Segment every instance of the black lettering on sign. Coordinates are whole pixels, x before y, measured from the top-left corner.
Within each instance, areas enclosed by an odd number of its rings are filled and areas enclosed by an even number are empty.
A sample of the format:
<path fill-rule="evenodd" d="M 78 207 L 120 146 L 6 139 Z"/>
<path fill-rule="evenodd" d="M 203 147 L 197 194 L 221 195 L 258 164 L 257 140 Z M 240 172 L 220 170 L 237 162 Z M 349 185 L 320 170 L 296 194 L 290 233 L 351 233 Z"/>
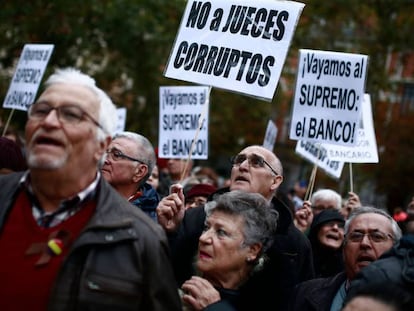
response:
<path fill-rule="evenodd" d="M 354 141 L 354 136 L 356 123 L 344 122 L 340 120 L 320 119 L 310 118 L 309 122 L 309 126 L 308 137 L 317 140 L 333 140 L 337 142 L 341 141 L 346 143 Z"/>
<path fill-rule="evenodd" d="M 174 60 L 173 65 L 176 69 L 182 68 L 187 71 L 192 71 L 212 75 L 219 77 L 229 78 L 232 73 L 237 81 L 244 81 L 250 84 L 257 84 L 262 87 L 267 86 L 271 78 L 271 69 L 275 64 L 275 58 L 270 55 L 265 57 L 260 54 L 256 54 L 246 51 L 242 51 L 225 47 L 209 46 L 203 44 L 199 45 L 196 43 L 189 44 L 186 40 L 179 44 Z"/>

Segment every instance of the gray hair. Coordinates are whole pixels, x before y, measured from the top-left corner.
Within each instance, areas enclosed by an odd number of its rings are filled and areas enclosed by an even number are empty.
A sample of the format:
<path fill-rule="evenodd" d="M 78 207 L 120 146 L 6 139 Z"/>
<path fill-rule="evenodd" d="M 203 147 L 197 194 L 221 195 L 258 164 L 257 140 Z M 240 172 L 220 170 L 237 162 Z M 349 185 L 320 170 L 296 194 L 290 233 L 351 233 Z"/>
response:
<path fill-rule="evenodd" d="M 119 132 L 114 135 L 113 140 L 115 140 L 118 138 L 125 138 L 130 140 L 134 142 L 136 147 L 134 156 L 143 162 L 148 166 L 148 171 L 141 182 L 141 184 L 145 183 L 149 178 L 156 163 L 156 157 L 154 148 L 150 141 L 144 136 L 134 132 L 125 131 L 123 132 Z"/>
<path fill-rule="evenodd" d="M 391 225 L 393 233 L 393 237 L 394 243 L 398 241 L 402 236 L 402 232 L 397 222 L 384 210 L 377 208 L 369 206 L 363 206 L 355 208 L 349 216 L 345 223 L 344 231 L 345 237 L 349 232 L 349 228 L 352 221 L 357 217 L 363 214 L 372 213 L 381 215 L 388 219 Z"/>
<path fill-rule="evenodd" d="M 329 189 L 321 189 L 313 193 L 310 200 L 312 205 L 314 205 L 316 200 L 332 200 L 336 202 L 336 207 L 334 207 L 338 210 L 340 210 L 342 205 L 342 198 L 340 194 L 333 190 Z"/>
<path fill-rule="evenodd" d="M 46 80 L 45 85 L 46 87 L 60 83 L 81 85 L 88 88 L 95 93 L 98 99 L 100 107 L 99 108 L 99 123 L 102 127 L 102 129 L 98 127 L 97 136 L 98 141 L 103 141 L 107 137 L 112 135 L 116 129 L 117 121 L 117 115 L 116 108 L 112 101 L 104 91 L 97 87 L 94 79 L 74 68 L 66 68 L 62 69 L 58 69 Z"/>
<path fill-rule="evenodd" d="M 248 246 L 257 243 L 262 243 L 262 251 L 259 255 L 258 258 L 272 246 L 277 227 L 277 223 L 279 215 L 277 211 L 272 208 L 270 203 L 261 195 L 257 193 L 251 193 L 235 190 L 223 194 L 215 201 L 208 202 L 205 207 L 207 218 L 214 212 L 217 211 L 232 215 L 238 215 L 242 217 L 244 221 L 244 226 L 242 230 L 244 237 L 243 246 Z"/>

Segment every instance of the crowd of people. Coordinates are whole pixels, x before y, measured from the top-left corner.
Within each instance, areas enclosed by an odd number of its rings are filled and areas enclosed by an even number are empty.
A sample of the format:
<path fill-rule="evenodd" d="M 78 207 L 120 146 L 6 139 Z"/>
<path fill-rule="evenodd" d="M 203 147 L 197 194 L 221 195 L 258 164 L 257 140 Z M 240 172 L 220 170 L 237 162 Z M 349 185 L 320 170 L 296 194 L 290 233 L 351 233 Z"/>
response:
<path fill-rule="evenodd" d="M 279 191 L 284 178 L 282 162 L 273 152 L 259 145 L 246 146 L 231 159 L 231 170 L 229 180 L 224 182 L 212 168 L 198 166 L 190 159 L 158 159 L 156 148 L 141 134 L 126 131 L 115 133 L 116 119 L 115 106 L 105 92 L 97 86 L 93 78 L 73 68 L 58 69 L 47 79 L 44 90 L 30 107 L 23 137 L 0 137 L 0 247 L 3 255 L 0 260 L 0 279 L 7 281 L 0 302 L 0 310 L 91 310 L 208 310 L 212 311 L 277 310 L 303 311 L 310 310 L 370 310 L 413 310 L 414 288 L 414 198 L 402 215 L 362 204 L 357 193 L 349 192 L 346 199 L 333 189 L 319 189 L 305 199 L 307 184 L 302 181 L 295 184 L 294 191 L 284 196 Z M 398 290 L 380 291 L 394 284 Z"/>

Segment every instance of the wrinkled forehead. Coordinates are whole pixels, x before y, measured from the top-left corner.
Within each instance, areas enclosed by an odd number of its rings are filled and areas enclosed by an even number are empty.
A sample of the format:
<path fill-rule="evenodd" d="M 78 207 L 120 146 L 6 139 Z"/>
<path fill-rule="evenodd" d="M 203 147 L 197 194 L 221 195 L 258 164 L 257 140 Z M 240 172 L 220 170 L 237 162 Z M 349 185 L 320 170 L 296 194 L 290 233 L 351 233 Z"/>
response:
<path fill-rule="evenodd" d="M 95 110 L 99 108 L 99 99 L 96 93 L 95 93 L 88 87 L 79 84 L 71 83 L 57 83 L 49 86 L 44 90 L 37 101 L 47 102 L 50 104 L 72 104 L 80 106 L 83 108 L 87 108 L 87 110 Z"/>
<path fill-rule="evenodd" d="M 263 147 L 257 146 L 249 146 L 242 150 L 239 154 L 242 154 L 247 155 L 254 154 L 262 156 L 265 160 L 269 160 L 273 159 L 272 155 L 270 151 Z"/>
<path fill-rule="evenodd" d="M 374 213 L 365 213 L 355 217 L 350 224 L 349 231 L 357 230 L 366 231 L 379 231 L 392 233 L 392 226 L 389 219 L 382 215 Z"/>

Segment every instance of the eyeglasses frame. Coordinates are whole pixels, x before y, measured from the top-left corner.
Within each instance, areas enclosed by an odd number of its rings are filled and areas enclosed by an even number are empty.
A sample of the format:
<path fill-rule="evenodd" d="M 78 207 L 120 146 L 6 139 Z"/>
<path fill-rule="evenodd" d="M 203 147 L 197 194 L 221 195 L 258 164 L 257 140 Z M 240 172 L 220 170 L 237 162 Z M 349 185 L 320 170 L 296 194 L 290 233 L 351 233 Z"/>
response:
<path fill-rule="evenodd" d="M 242 155 L 246 157 L 245 160 L 244 160 L 238 164 L 234 161 L 236 157 L 241 156 L 239 153 L 238 155 L 232 156 L 230 159 L 230 161 L 233 166 L 237 166 L 242 165 L 240 164 L 246 160 L 248 160 L 250 166 L 250 164 L 249 157 L 246 155 Z M 277 176 L 279 176 L 279 175 L 273 167 L 261 156 L 256 154 L 251 154 L 258 157 L 262 159 L 263 163 L 268 166 L 273 173 Z"/>
<path fill-rule="evenodd" d="M 135 162 L 139 162 L 139 163 L 147 165 L 148 164 L 141 160 L 140 159 L 134 158 L 125 154 L 120 150 L 116 148 L 111 148 L 106 150 L 106 154 L 107 154 L 111 153 L 112 155 L 114 150 L 118 152 L 119 152 L 119 154 L 118 156 L 125 159 Z"/>
<path fill-rule="evenodd" d="M 80 107 L 76 105 L 72 104 L 66 104 L 54 107 L 54 106 L 42 102 L 43 104 L 47 104 L 50 108 L 49 113 L 42 118 L 39 118 L 31 116 L 32 107 L 37 104 L 39 103 L 37 102 L 29 106 L 28 111 L 28 115 L 29 119 L 36 120 L 42 120 L 46 119 L 53 110 L 56 110 L 58 120 L 62 123 L 65 124 L 71 124 L 70 122 L 66 122 L 61 120 L 60 116 L 60 112 L 59 112 L 62 107 L 73 107 L 71 106 L 78 108 L 82 113 L 82 119 L 85 119 L 85 115 L 91 121 L 98 127 L 105 132 L 107 132 L 99 122 L 94 119 L 90 114 Z"/>

